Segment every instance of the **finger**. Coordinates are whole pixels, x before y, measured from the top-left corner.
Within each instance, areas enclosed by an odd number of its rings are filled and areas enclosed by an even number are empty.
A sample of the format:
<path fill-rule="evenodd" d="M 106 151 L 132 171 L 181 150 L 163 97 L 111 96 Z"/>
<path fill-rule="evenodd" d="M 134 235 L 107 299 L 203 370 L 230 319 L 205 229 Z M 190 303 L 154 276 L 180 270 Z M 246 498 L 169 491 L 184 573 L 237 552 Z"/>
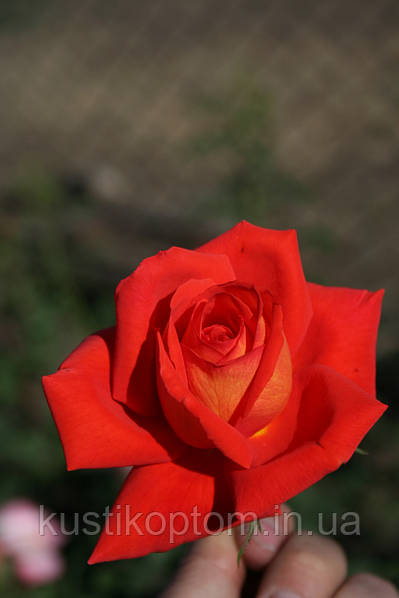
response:
<path fill-rule="evenodd" d="M 357 574 L 347 580 L 337 593 L 335 594 L 335 598 L 398 598 L 399 594 L 395 587 L 387 581 L 371 574 Z"/>
<path fill-rule="evenodd" d="M 287 505 L 282 505 L 282 514 L 272 517 L 258 520 L 262 531 L 255 527 L 254 533 L 247 545 L 243 554 L 243 559 L 248 567 L 258 570 L 262 568 L 271 561 L 277 551 L 287 539 L 288 535 L 293 531 L 295 526 L 293 515 Z M 242 526 L 237 526 L 234 530 L 234 535 L 239 550 L 247 539 L 249 530 L 249 523 Z"/>
<path fill-rule="evenodd" d="M 287 541 L 276 557 L 271 563 L 259 589 L 258 598 L 297 598 L 305 596 L 309 598 L 330 598 L 343 582 L 346 576 L 346 560 L 343 550 L 335 541 L 316 535 L 309 535 L 292 535 Z"/>
<path fill-rule="evenodd" d="M 225 532 L 221 534 L 212 536 L 196 541 L 187 560 L 179 572 L 176 579 L 163 595 L 163 598 L 204 598 L 234 598 L 239 596 L 245 574 L 245 568 L 243 564 L 237 567 L 237 548 L 231 533 Z"/>

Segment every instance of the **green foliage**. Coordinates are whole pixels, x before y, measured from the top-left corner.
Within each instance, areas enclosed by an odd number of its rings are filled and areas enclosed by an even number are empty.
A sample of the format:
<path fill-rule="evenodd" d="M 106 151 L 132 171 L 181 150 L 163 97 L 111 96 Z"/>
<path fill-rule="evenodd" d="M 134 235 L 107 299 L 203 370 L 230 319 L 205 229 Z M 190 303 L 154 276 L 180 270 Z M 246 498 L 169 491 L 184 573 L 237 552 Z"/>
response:
<path fill-rule="evenodd" d="M 237 565 L 239 566 L 242 558 L 249 543 L 253 535 L 257 529 L 260 534 L 263 531 L 259 520 L 249 522 L 248 531 L 246 537 L 243 542 L 237 554 Z"/>
<path fill-rule="evenodd" d="M 0 306 L 2 333 L 0 337 L 0 388 L 1 406 L 0 435 L 2 439 L 1 463 L 3 474 L 0 489 L 0 503 L 22 495 L 45 505 L 57 513 L 66 512 L 66 529 L 73 529 L 73 514 L 88 511 L 103 513 L 106 505 L 112 505 L 123 478 L 112 471 L 83 471 L 67 473 L 60 443 L 41 389 L 40 376 L 54 371 L 62 360 L 84 336 L 95 330 L 113 324 L 113 293 L 119 274 L 97 286 L 94 294 L 90 271 L 103 269 L 102 252 L 98 247 L 86 252 L 84 263 L 87 270 L 82 271 L 83 239 L 78 249 L 71 242 L 71 233 L 77 220 L 92 210 L 91 199 L 85 195 L 75 198 L 55 177 L 37 173 L 15 183 L 1 203 L 3 215 L 0 248 L 0 275 L 5 284 L 0 295 Z M 155 554 L 143 559 L 90 567 L 85 564 L 96 541 L 92 536 L 72 535 L 66 547 L 67 571 L 62 580 L 45 587 L 28 591 L 33 597 L 68 596 L 153 596 L 165 584 L 184 548 L 162 555 Z M 11 597 L 25 596 L 27 592 L 14 580 L 11 568 L 2 569 L 1 590 Z"/>

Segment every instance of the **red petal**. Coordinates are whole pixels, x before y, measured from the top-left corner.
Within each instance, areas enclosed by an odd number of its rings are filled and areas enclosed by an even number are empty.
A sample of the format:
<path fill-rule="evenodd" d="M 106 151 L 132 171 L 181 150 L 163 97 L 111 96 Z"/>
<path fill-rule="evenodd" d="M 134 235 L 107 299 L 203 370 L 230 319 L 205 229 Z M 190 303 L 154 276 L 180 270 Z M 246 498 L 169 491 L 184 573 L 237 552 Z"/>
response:
<path fill-rule="evenodd" d="M 331 456 L 341 463 L 349 459 L 362 439 L 383 413 L 387 407 L 367 393 L 352 381 L 328 367 L 321 365 L 316 365 L 309 369 L 309 380 L 304 390 L 298 420 L 297 432 L 293 444 L 296 445 L 309 440 L 314 440 L 329 452 Z"/>
<path fill-rule="evenodd" d="M 68 469 L 124 466 L 128 465 L 165 462 L 171 460 L 170 452 L 175 455 L 181 444 L 170 431 L 165 421 L 152 418 L 131 418 L 123 406 L 112 400 L 109 383 L 110 373 L 110 360 L 114 337 L 114 329 L 109 329 L 89 336 L 64 362 L 55 374 L 43 377 L 43 387 L 63 445 Z"/>
<path fill-rule="evenodd" d="M 220 365 L 246 354 L 248 344 L 253 348 L 263 343 L 265 335 L 265 324 L 261 314 L 262 300 L 252 288 L 240 287 L 231 282 L 223 285 L 214 285 L 197 295 L 195 307 L 183 324 L 179 324 L 181 342 L 191 349 L 198 357 Z M 212 337 L 213 333 L 223 331 L 229 336 L 223 340 Z M 252 342 L 248 343 L 251 338 Z"/>
<path fill-rule="evenodd" d="M 157 404 L 154 384 L 155 376 L 153 368 L 153 359 L 155 346 L 153 342 L 153 335 L 149 334 L 149 344 L 145 346 L 145 356 L 140 362 L 136 377 L 132 380 L 132 374 L 149 330 L 166 324 L 169 314 L 169 306 L 161 303 L 183 283 L 192 278 L 210 278 L 216 283 L 223 283 L 234 279 L 234 273 L 227 257 L 216 255 L 202 255 L 197 252 L 174 247 L 143 261 L 133 273 L 119 284 L 116 293 L 117 330 L 112 383 L 113 397 L 141 413 L 150 414 L 157 413 Z"/>
<path fill-rule="evenodd" d="M 349 459 L 364 436 L 385 410 L 386 406 L 373 398 L 348 379 L 325 366 L 316 365 L 308 371 L 309 380 L 306 382 L 297 419 L 297 431 L 290 448 L 286 453 L 262 466 L 233 472 L 232 478 L 238 511 L 254 511 L 260 517 L 277 505 L 288 500 L 304 490 L 338 467 Z"/>
<path fill-rule="evenodd" d="M 246 470 L 238 470 L 231 473 L 235 499 L 235 508 L 239 513 L 255 512 L 259 518 L 271 512 L 275 507 L 290 499 L 307 488 L 338 467 L 340 463 L 330 456 L 328 452 L 314 442 L 307 442 L 296 449 L 282 455 L 264 465 Z"/>
<path fill-rule="evenodd" d="M 292 353 L 294 353 L 302 341 L 310 321 L 312 312 L 310 299 L 303 272 L 298 248 L 295 230 L 281 231 L 271 230 L 258 227 L 244 221 L 240 223 L 230 230 L 196 250 L 205 253 L 227 254 L 234 269 L 238 281 L 255 285 L 261 291 L 269 291 L 273 296 L 275 302 L 282 305 L 284 317 L 284 330 Z"/>
<path fill-rule="evenodd" d="M 203 359 L 215 364 L 226 360 L 228 361 L 242 356 L 246 353 L 247 343 L 247 331 L 243 321 L 241 321 L 239 330 L 235 337 L 227 336 L 228 332 L 224 325 L 215 324 L 204 328 L 202 326 L 204 307 L 204 303 L 199 303 L 193 313 L 189 324 L 182 339 L 182 343 L 197 355 L 198 358 Z M 225 335 L 226 338 L 220 339 L 220 335 Z"/>
<path fill-rule="evenodd" d="M 328 366 L 348 377 L 365 390 L 375 396 L 375 352 L 378 326 L 383 295 L 383 291 L 372 292 L 347 288 L 326 287 L 309 283 L 308 287 L 312 301 L 314 315 L 304 342 L 298 354 L 296 363 L 293 367 L 300 367 L 305 364 L 320 363 Z"/>
<path fill-rule="evenodd" d="M 183 315 L 185 311 L 197 301 L 199 297 L 203 295 L 206 290 L 215 287 L 215 282 L 210 279 L 190 279 L 178 287 L 172 297 L 170 303 L 170 319 L 175 323 Z"/>
<path fill-rule="evenodd" d="M 136 468 L 130 473 L 115 503 L 95 549 L 89 560 L 90 564 L 106 561 L 138 557 L 149 553 L 166 551 L 180 544 L 197 539 L 203 534 L 204 527 L 202 521 L 205 515 L 212 511 L 214 492 L 214 481 L 212 476 L 196 471 L 192 471 L 174 463 Z"/>
<path fill-rule="evenodd" d="M 173 366 L 166 352 L 160 335 L 158 335 L 159 346 L 158 351 L 159 362 L 158 385 L 160 400 L 166 417 L 174 430 L 182 440 L 192 446 L 200 448 L 207 448 L 216 447 L 227 457 L 244 467 L 249 467 L 251 460 L 250 448 L 247 440 L 235 429 L 213 412 L 192 394 L 185 383 L 183 378 Z"/>

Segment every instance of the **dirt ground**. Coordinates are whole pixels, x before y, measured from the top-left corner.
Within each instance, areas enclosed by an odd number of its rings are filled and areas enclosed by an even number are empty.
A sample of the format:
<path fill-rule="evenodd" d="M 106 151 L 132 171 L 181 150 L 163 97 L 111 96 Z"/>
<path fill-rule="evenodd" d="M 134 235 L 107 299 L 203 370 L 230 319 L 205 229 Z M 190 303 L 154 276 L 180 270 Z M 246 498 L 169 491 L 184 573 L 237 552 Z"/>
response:
<path fill-rule="evenodd" d="M 334 250 L 323 254 L 304 243 L 304 270 L 332 284 L 387 289 L 379 351 L 397 349 L 399 285 L 397 274 L 398 259 L 399 119 L 398 39 L 399 7 L 397 0 L 320 2 L 305 0 L 295 3 L 286 0 L 197 2 L 179 0 L 143 2 L 84 0 L 73 7 L 65 1 L 38 0 L 34 8 L 24 1 L 3 3 L 0 16 L 0 58 L 1 80 L 0 113 L 0 188 L 5 190 L 16 177 L 37 167 L 64 173 L 83 173 L 98 196 L 98 214 L 111 214 L 117 204 L 118 223 L 110 224 L 112 217 L 98 225 L 110 242 L 124 244 L 127 256 L 144 257 L 147 251 L 185 239 L 181 228 L 193 243 L 207 238 L 230 224 L 229 219 L 207 214 L 202 224 L 193 220 L 193 202 L 200 201 L 200 190 L 212 186 L 227 164 L 187 157 L 184 147 L 206 124 L 196 99 L 201 96 L 216 97 L 227 92 L 226 112 L 244 101 L 241 81 L 251 80 L 270 97 L 276 158 L 285 170 L 311 190 L 312 202 L 285 205 L 271 214 L 268 226 L 303 229 L 333 230 L 335 239 Z M 142 227 L 141 213 L 147 225 Z"/>

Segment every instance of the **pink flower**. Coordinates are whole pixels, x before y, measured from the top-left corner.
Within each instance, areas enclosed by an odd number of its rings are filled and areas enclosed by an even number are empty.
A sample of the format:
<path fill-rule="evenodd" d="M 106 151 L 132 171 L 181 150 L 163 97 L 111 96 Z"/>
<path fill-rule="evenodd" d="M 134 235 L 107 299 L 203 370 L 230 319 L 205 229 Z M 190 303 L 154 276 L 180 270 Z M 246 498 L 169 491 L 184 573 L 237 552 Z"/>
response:
<path fill-rule="evenodd" d="M 64 540 L 56 524 L 52 519 L 52 527 L 59 532 L 55 534 L 46 527 L 41 535 L 40 530 L 40 513 L 39 506 L 26 499 L 15 499 L 3 505 L 0 509 L 0 552 L 9 557 L 13 562 L 17 578 L 27 585 L 43 585 L 60 577 L 64 570 L 64 562 L 58 551 Z"/>

